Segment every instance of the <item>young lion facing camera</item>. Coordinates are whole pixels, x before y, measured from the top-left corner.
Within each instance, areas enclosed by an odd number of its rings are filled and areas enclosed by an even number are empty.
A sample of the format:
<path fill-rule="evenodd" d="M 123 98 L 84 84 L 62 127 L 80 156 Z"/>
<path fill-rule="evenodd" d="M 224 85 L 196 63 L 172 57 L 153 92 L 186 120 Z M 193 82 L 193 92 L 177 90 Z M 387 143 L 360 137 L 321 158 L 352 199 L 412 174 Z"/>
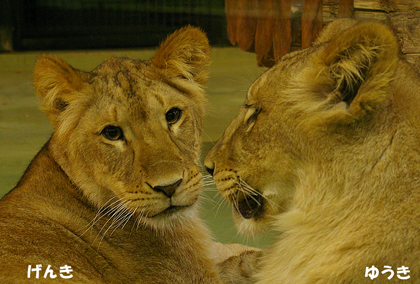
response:
<path fill-rule="evenodd" d="M 256 274 L 257 283 L 306 284 L 324 283 L 337 284 L 385 283 L 404 280 L 408 283 L 420 283 L 420 151 L 420 77 L 398 54 L 397 40 L 388 28 L 378 23 L 360 23 L 344 20 L 331 24 L 313 47 L 284 56 L 277 64 L 262 75 L 250 88 L 244 106 L 206 158 L 205 165 L 213 176 L 222 195 L 235 206 L 234 215 L 240 232 L 257 233 L 272 225 L 279 233 L 278 242 L 262 256 L 260 271 Z"/>
<path fill-rule="evenodd" d="M 34 73 L 34 84 L 43 108 L 55 128 L 52 136 L 31 163 L 17 186 L 0 201 L 0 283 L 49 283 L 53 280 L 64 283 L 222 283 L 214 260 L 213 243 L 207 229 L 198 217 L 197 206 L 203 180 L 198 165 L 205 97 L 202 88 L 206 80 L 210 49 L 206 36 L 198 28 L 186 27 L 169 36 L 161 45 L 156 54 L 150 61 L 139 61 L 122 58 L 113 58 L 103 63 L 91 72 L 78 71 L 54 56 L 44 56 L 37 62 Z M 229 250 L 218 244 L 216 248 L 229 258 Z"/>

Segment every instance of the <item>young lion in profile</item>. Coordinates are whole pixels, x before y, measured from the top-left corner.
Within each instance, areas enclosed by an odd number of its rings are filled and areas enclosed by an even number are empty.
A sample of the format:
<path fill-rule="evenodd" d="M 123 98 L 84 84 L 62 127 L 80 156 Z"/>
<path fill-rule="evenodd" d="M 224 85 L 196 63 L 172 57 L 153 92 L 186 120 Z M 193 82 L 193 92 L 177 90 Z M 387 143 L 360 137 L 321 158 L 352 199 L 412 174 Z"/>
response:
<path fill-rule="evenodd" d="M 205 165 L 212 174 L 222 195 L 235 206 L 234 214 L 239 230 L 243 232 L 256 233 L 272 225 L 280 234 L 275 245 L 263 255 L 257 283 L 273 284 L 358 283 L 383 283 L 408 279 L 407 283 L 420 283 L 420 149 L 420 77 L 406 62 L 399 58 L 396 38 L 388 28 L 378 23 L 361 23 L 345 20 L 334 23 L 311 48 L 287 55 L 263 75 L 250 87 L 244 106 L 206 158 Z"/>
<path fill-rule="evenodd" d="M 210 49 L 206 36 L 198 28 L 186 27 L 169 36 L 161 45 L 154 57 L 149 61 L 114 58 L 103 63 L 91 72 L 84 72 L 74 69 L 56 57 L 44 56 L 37 62 L 34 73 L 34 84 L 44 110 L 54 126 L 53 135 L 31 163 L 17 186 L 0 201 L 0 283 L 45 283 L 61 277 L 72 277 L 61 281 L 73 283 L 222 283 L 213 260 L 213 244 L 207 229 L 198 217 L 197 204 L 202 184 L 202 176 L 198 169 L 201 130 L 205 100 L 202 88 L 206 80 Z M 37 272 L 37 266 L 42 265 L 41 270 Z"/>

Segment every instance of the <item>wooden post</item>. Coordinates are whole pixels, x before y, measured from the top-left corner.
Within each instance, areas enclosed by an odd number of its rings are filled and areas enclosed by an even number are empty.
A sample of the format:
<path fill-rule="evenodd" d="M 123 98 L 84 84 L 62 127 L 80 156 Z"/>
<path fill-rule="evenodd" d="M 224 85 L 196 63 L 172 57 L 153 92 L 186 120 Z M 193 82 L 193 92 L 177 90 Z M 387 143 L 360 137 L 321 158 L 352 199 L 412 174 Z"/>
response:
<path fill-rule="evenodd" d="M 225 0 L 225 9 L 227 24 L 227 30 L 229 39 L 232 45 L 236 45 L 237 44 L 236 39 L 236 35 L 237 17 L 236 12 L 237 8 L 236 7 L 238 0 Z"/>
<path fill-rule="evenodd" d="M 272 57 L 273 41 L 273 37 L 276 21 L 276 17 L 279 11 L 278 12 L 277 4 L 278 0 L 260 0 L 258 11 L 258 15 L 256 32 L 255 39 L 255 52 L 257 56 L 257 61 L 259 64 L 266 65 L 265 61 L 273 61 L 272 64 L 274 64 L 274 57 L 269 59 L 271 51 L 271 57 Z"/>
<path fill-rule="evenodd" d="M 239 46 L 242 50 L 251 52 L 255 52 L 255 36 L 257 21 L 257 12 L 258 2 L 254 0 L 239 0 L 238 11 L 238 16 L 237 25 L 236 32 L 237 30 L 236 36 L 237 35 L 236 39 Z"/>
<path fill-rule="evenodd" d="M 302 16 L 302 48 L 306 48 L 310 46 L 312 42 L 316 39 L 323 26 L 323 21 L 322 10 L 323 0 L 305 0 L 304 2 Z"/>
<path fill-rule="evenodd" d="M 277 8 L 279 11 L 277 15 L 274 34 L 273 42 L 274 60 L 276 61 L 282 56 L 286 54 L 290 51 L 292 38 L 291 33 L 291 0 L 280 0 Z"/>

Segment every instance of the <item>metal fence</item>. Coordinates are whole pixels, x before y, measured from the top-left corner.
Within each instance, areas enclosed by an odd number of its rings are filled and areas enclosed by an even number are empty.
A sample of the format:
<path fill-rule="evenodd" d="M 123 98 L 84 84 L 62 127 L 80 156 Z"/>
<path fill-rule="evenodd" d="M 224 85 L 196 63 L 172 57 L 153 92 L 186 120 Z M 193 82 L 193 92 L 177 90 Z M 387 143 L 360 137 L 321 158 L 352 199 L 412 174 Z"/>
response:
<path fill-rule="evenodd" d="M 14 0 L 11 8 L 13 17 L 14 33 L 14 49 L 60 49 L 130 47 L 153 46 L 160 42 L 165 35 L 187 24 L 198 26 L 206 31 L 212 43 L 222 43 L 227 42 L 224 8 L 224 0 Z"/>

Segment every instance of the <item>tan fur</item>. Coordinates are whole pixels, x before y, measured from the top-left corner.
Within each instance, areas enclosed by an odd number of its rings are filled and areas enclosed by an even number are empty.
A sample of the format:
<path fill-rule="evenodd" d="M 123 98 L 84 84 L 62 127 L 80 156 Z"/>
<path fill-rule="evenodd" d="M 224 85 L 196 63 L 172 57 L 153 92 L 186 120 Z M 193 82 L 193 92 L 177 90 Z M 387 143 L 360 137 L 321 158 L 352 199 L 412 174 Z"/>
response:
<path fill-rule="evenodd" d="M 69 280 L 57 278 L 56 282 L 75 283 L 220 283 L 217 269 L 211 256 L 213 245 L 209 232 L 197 215 L 197 203 L 202 184 L 202 177 L 197 167 L 201 140 L 201 130 L 205 99 L 202 87 L 206 79 L 210 49 L 206 36 L 198 28 L 186 27 L 169 36 L 150 61 L 139 61 L 122 58 L 113 58 L 103 63 L 91 72 L 82 72 L 53 56 L 44 56 L 37 62 L 34 73 L 35 87 L 43 108 L 54 126 L 54 134 L 31 163 L 17 186 L 0 201 L 0 283 L 51 283 L 51 279 L 43 277 L 49 264 L 58 276 L 62 265 L 71 265 L 73 278 Z M 101 133 L 109 125 L 121 127 L 124 138 L 111 141 Z M 165 118 L 166 112 L 175 107 L 182 110 L 182 117 L 170 126 Z M 154 187 L 171 185 L 178 180 L 182 180 L 170 198 Z M 28 265 L 35 266 L 42 263 L 41 279 L 27 278 Z"/>
<path fill-rule="evenodd" d="M 255 283 L 256 279 L 255 276 L 258 270 L 261 256 L 263 255 L 263 250 L 252 248 L 238 244 L 216 244 L 213 247 L 213 255 L 219 269 L 221 278 L 225 283 L 238 284 Z"/>
<path fill-rule="evenodd" d="M 236 206 L 234 217 L 241 232 L 254 234 L 273 226 L 279 233 L 278 242 L 262 256 L 257 283 L 305 284 L 324 283 L 420 283 L 420 212 L 418 208 L 420 201 L 420 121 L 420 78 L 405 61 L 399 59 L 396 39 L 389 29 L 378 23 L 359 23 L 346 20 L 335 23 L 323 33 L 315 46 L 286 56 L 257 80 L 250 88 L 244 106 L 206 158 L 205 164 L 212 172 L 221 194 Z M 389 273 L 381 274 L 374 280 L 365 277 L 365 269 L 373 265 L 381 271 L 390 265 L 396 274 L 388 281 Z M 403 281 L 397 278 L 397 269 L 403 266 L 409 267 L 409 280 Z M 246 218 L 250 211 L 256 213 L 250 218 Z M 255 200 L 262 204 L 259 209 Z M 252 205 L 247 210 L 246 202 Z"/>

